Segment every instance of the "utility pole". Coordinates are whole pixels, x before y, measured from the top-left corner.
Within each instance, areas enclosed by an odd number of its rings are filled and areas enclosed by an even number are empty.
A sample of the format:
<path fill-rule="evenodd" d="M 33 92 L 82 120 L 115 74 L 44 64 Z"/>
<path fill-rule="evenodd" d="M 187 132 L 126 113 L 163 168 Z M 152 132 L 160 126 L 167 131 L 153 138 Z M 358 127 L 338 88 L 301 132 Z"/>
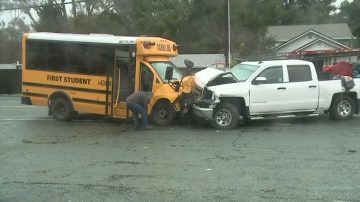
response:
<path fill-rule="evenodd" d="M 225 48 L 224 52 L 225 60 L 225 70 L 228 70 L 230 67 L 231 50 L 230 39 L 230 19 L 230 0 L 224 0 L 225 10 L 224 14 L 225 18 L 224 17 L 225 21 Z"/>

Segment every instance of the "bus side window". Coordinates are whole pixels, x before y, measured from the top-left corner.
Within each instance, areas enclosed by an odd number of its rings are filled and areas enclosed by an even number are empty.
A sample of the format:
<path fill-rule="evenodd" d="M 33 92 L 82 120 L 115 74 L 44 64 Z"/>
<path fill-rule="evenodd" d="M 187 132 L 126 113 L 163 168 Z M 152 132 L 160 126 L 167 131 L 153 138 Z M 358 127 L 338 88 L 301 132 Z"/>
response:
<path fill-rule="evenodd" d="M 82 73 L 86 74 L 90 73 L 87 70 L 89 54 L 89 46 L 84 44 L 66 44 L 66 55 L 67 63 L 66 67 L 65 72 Z"/>
<path fill-rule="evenodd" d="M 33 69 L 38 69 L 43 70 L 47 69 L 46 50 L 46 42 L 38 41 L 34 41 L 28 40 L 26 43 L 26 68 Z"/>
<path fill-rule="evenodd" d="M 89 60 L 90 60 L 88 68 L 88 72 L 89 74 L 100 75 L 110 75 L 112 72 L 114 64 L 114 47 L 107 46 L 101 45 L 91 45 L 90 52 L 90 56 Z"/>
<path fill-rule="evenodd" d="M 48 68 L 49 70 L 58 71 L 63 71 L 66 66 L 65 51 L 65 47 L 64 43 L 54 42 L 49 42 L 48 45 L 47 49 L 48 57 Z"/>
<path fill-rule="evenodd" d="M 153 83 L 154 77 L 153 73 L 151 71 L 146 65 L 142 63 L 140 67 L 140 75 L 141 83 L 140 90 L 142 91 L 146 91 L 151 92 L 152 90 Z"/>

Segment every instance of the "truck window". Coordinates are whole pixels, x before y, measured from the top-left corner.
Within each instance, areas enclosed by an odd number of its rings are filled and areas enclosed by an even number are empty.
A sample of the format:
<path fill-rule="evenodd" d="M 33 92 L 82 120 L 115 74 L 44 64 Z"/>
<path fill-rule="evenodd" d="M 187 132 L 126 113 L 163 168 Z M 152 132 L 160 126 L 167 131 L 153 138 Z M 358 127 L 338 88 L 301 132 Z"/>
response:
<path fill-rule="evenodd" d="M 276 83 L 282 83 L 283 81 L 283 71 L 282 66 L 272 66 L 274 67 L 269 67 L 263 71 L 263 72 L 258 75 L 258 77 L 265 77 L 267 79 L 267 83 L 269 84 Z"/>
<path fill-rule="evenodd" d="M 230 71 L 241 81 L 245 81 L 260 67 L 259 65 L 255 65 L 245 64 L 240 63 L 232 67 Z"/>
<path fill-rule="evenodd" d="M 311 70 L 309 66 L 307 65 L 289 65 L 287 66 L 289 77 L 289 82 L 298 82 L 311 81 L 312 79 Z"/>

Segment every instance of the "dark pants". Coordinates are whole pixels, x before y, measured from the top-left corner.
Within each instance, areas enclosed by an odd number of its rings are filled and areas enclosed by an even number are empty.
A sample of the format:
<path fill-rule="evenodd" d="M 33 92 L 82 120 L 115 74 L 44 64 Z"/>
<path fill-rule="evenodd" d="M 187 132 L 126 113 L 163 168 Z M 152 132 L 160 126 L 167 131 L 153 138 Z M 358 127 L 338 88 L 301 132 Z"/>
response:
<path fill-rule="evenodd" d="M 128 108 L 129 109 L 131 110 L 133 114 L 134 126 L 136 128 L 144 128 L 146 127 L 148 122 L 147 117 L 147 108 L 139 104 L 132 102 L 128 102 L 126 103 Z M 141 114 L 142 119 L 141 124 L 139 124 L 139 114 Z"/>

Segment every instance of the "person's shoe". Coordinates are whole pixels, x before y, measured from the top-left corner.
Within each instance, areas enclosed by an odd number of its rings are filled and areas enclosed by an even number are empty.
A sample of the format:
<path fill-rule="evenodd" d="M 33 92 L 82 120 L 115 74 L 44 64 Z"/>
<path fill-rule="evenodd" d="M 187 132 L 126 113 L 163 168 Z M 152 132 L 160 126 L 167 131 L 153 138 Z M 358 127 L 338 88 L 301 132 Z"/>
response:
<path fill-rule="evenodd" d="M 140 129 L 151 129 L 152 127 L 148 125 L 140 127 Z"/>

